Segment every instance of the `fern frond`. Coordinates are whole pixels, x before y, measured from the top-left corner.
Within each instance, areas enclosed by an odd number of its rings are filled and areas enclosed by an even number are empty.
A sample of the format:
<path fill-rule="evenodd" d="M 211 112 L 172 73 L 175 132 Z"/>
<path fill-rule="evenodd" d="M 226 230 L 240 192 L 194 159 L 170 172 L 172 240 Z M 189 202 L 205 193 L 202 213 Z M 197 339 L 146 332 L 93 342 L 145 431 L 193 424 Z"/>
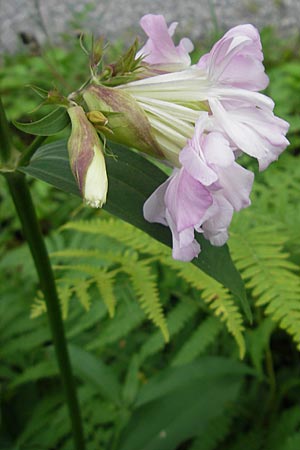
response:
<path fill-rule="evenodd" d="M 188 321 L 195 315 L 199 308 L 197 304 L 193 302 L 183 300 L 174 307 L 167 316 L 166 319 L 169 331 L 170 331 L 170 336 L 173 337 L 180 332 Z M 160 351 L 166 344 L 163 340 L 160 333 L 156 332 L 155 331 L 143 345 L 140 350 L 139 356 L 140 362 Z"/>
<path fill-rule="evenodd" d="M 113 318 L 115 314 L 116 298 L 114 293 L 115 273 L 109 272 L 103 269 L 99 269 L 95 277 L 95 281 L 99 292 L 107 308 L 110 317 Z"/>
<path fill-rule="evenodd" d="M 108 346 L 122 340 L 126 339 L 130 332 L 142 324 L 146 317 L 137 302 L 131 301 L 124 302 L 119 304 L 114 318 L 114 320 L 104 323 L 100 330 L 96 340 L 90 342 L 87 346 L 87 350 L 100 350 L 104 349 Z M 126 292 L 126 286 L 122 286 L 122 292 L 118 297 L 119 299 L 125 290 L 127 296 L 131 295 Z M 159 334 L 161 336 L 160 331 Z"/>
<path fill-rule="evenodd" d="M 106 252 L 103 254 L 96 250 L 85 250 L 69 249 L 67 250 L 59 251 L 52 254 L 53 257 L 68 258 L 90 258 L 101 257 L 108 261 L 119 265 L 118 271 L 109 272 L 105 269 L 87 264 L 66 265 L 62 264 L 53 266 L 57 270 L 73 270 L 85 273 L 92 277 L 108 309 L 110 316 L 114 316 L 116 300 L 113 290 L 113 286 L 115 282 L 115 276 L 117 272 L 125 272 L 129 277 L 141 306 L 147 316 L 154 324 L 160 328 L 166 341 L 169 339 L 169 334 L 158 292 L 156 281 L 151 271 L 151 268 L 146 260 L 139 260 L 139 256 L 137 252 L 130 250 L 123 252 Z"/>
<path fill-rule="evenodd" d="M 78 299 L 80 303 L 86 311 L 89 311 L 91 304 L 91 299 L 88 290 L 91 284 L 91 280 L 87 280 L 83 279 L 77 281 L 73 288 L 73 290 Z"/>
<path fill-rule="evenodd" d="M 168 247 L 161 244 L 140 230 L 125 222 L 119 222 L 115 219 L 112 218 L 108 220 L 97 219 L 89 221 L 75 221 L 67 223 L 61 228 L 64 230 L 73 230 L 85 233 L 98 234 L 111 238 L 139 252 L 148 252 L 152 254 L 158 254 L 162 252 L 169 255 Z M 120 233 L 120 223 L 123 225 Z"/>
<path fill-rule="evenodd" d="M 129 255 L 127 252 L 126 262 L 127 262 L 123 269 L 130 277 L 134 291 L 136 292 L 138 300 L 149 319 L 161 330 L 165 340 L 169 342 L 169 332 L 160 300 L 156 282 L 151 270 L 146 261 L 139 261 L 137 264 L 137 254 Z"/>
<path fill-rule="evenodd" d="M 71 290 L 69 285 L 63 284 L 65 285 L 57 285 L 57 289 L 58 295 L 60 302 L 62 311 L 62 315 L 63 319 L 66 319 L 68 315 L 69 303 L 72 294 L 72 290 Z"/>
<path fill-rule="evenodd" d="M 248 230 L 242 233 L 235 232 L 230 241 L 230 247 L 232 252 L 232 256 L 238 268 L 246 281 L 246 286 L 252 290 L 252 294 L 256 301 L 256 306 L 264 306 L 266 314 L 271 316 L 274 321 L 278 322 L 280 327 L 286 330 L 293 338 L 300 350 L 300 277 L 293 272 L 299 272 L 299 268 L 294 264 L 288 260 L 289 254 L 283 251 L 283 246 L 286 240 L 285 236 L 277 231 L 272 225 L 268 227 L 264 226 Z"/>
<path fill-rule="evenodd" d="M 122 233 L 115 219 L 103 220 L 97 219 L 88 222 L 84 221 L 71 222 L 65 225 L 62 229 L 71 229 L 86 233 L 96 234 L 100 234 L 113 239 L 137 251 L 149 253 L 157 257 L 160 262 L 176 271 L 178 275 L 193 287 L 201 291 L 201 297 L 209 306 L 213 311 L 215 315 L 225 322 L 227 328 L 236 340 L 239 348 L 240 356 L 243 357 L 245 350 L 245 344 L 243 334 L 244 329 L 242 316 L 232 297 L 229 295 L 228 291 L 217 282 L 191 264 L 183 263 L 176 261 L 171 258 L 167 247 L 159 243 L 141 231 L 126 223 L 122 223 Z"/>
<path fill-rule="evenodd" d="M 182 263 L 173 259 L 169 258 L 170 259 L 164 260 L 165 264 L 175 269 L 178 273 L 187 283 L 201 292 L 201 298 L 213 311 L 216 317 L 219 317 L 225 324 L 229 332 L 235 339 L 238 345 L 239 349 L 240 358 L 243 358 L 245 353 L 245 342 L 243 334 L 244 330 L 243 319 L 241 314 L 232 297 L 227 290 L 219 283 L 191 264 Z"/>
<path fill-rule="evenodd" d="M 114 286 L 116 272 L 109 272 L 104 268 L 93 266 L 86 264 L 79 264 L 77 265 L 65 265 L 53 266 L 57 270 L 72 270 L 84 273 L 90 276 L 91 278 L 82 280 L 77 278 L 71 281 L 73 286 L 71 290 L 76 293 L 81 304 L 87 309 L 89 309 L 91 300 L 87 290 L 94 282 L 97 287 L 98 291 L 106 306 L 110 317 L 113 317 L 115 312 L 115 307 L 116 301 L 113 289 L 113 284 Z M 69 257 L 78 250 L 71 251 L 69 255 L 69 251 L 63 252 L 65 257 L 67 255 Z M 82 251 L 78 251 L 78 254 L 81 255 Z M 66 280 L 63 277 L 60 281 Z M 84 250 L 82 254 L 85 254 Z"/>
<path fill-rule="evenodd" d="M 46 304 L 41 291 L 38 291 L 36 296 L 31 307 L 30 318 L 33 319 L 38 317 L 45 313 L 47 310 Z"/>
<path fill-rule="evenodd" d="M 50 254 L 51 258 L 83 258 L 85 257 L 90 258 L 102 256 L 99 250 L 81 249 L 66 249 L 62 250 L 56 251 Z"/>
<path fill-rule="evenodd" d="M 204 320 L 199 326 L 192 334 L 179 351 L 175 356 L 172 362 L 172 365 L 175 366 L 183 365 L 193 361 L 197 357 L 202 354 L 211 343 L 214 342 L 217 337 L 222 329 L 222 325 L 218 319 L 212 316 Z"/>

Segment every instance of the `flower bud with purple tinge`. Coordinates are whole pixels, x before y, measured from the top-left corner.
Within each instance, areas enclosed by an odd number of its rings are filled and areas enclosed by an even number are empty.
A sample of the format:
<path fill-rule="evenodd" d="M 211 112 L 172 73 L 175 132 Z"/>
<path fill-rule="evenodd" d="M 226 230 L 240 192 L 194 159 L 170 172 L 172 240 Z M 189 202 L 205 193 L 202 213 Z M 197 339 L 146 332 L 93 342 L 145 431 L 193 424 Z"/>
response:
<path fill-rule="evenodd" d="M 153 156 L 157 158 L 164 158 L 162 150 L 156 139 L 149 121 L 146 114 L 133 97 L 120 89 L 107 87 L 102 85 L 91 85 L 83 92 L 83 97 L 90 111 L 101 111 L 108 120 L 105 130 L 101 130 L 106 137 L 110 140 L 136 149 Z"/>
<path fill-rule="evenodd" d="M 68 147 L 71 169 L 76 180 L 82 196 L 87 204 L 96 208 L 101 207 L 106 201 L 108 182 L 102 144 L 95 129 L 88 119 L 82 107 L 78 106 L 73 106 L 68 109 L 68 113 L 70 117 L 72 128 L 70 137 L 68 143 Z"/>

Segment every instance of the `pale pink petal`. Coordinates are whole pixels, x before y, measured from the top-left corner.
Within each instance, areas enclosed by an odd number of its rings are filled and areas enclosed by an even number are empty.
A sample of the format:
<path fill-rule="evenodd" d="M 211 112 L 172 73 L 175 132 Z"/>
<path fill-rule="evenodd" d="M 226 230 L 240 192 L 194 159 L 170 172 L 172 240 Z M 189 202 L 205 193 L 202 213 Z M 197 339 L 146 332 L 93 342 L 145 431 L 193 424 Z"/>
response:
<path fill-rule="evenodd" d="M 204 145 L 204 152 L 207 162 L 222 167 L 227 167 L 231 165 L 234 161 L 234 155 L 233 151 L 230 146 L 228 141 L 221 133 L 215 132 L 210 132 L 206 137 Z"/>
<path fill-rule="evenodd" d="M 192 42 L 189 38 L 182 38 L 179 43 L 179 44 L 176 48 L 178 56 L 180 57 L 180 61 L 183 63 L 187 66 L 191 65 L 191 60 L 189 54 L 193 51 L 194 47 L 194 46 Z"/>
<path fill-rule="evenodd" d="M 142 17 L 139 23 L 149 38 L 144 46 L 139 51 L 136 56 L 137 57 L 144 56 L 143 60 L 147 63 L 153 65 L 175 65 L 176 67 L 181 66 L 181 68 L 188 67 L 191 63 L 189 54 L 193 49 L 193 43 L 187 38 L 182 39 L 177 47 L 175 45 L 171 38 L 178 23 L 172 23 L 168 29 L 165 19 L 162 15 L 157 15 L 149 14 Z"/>
<path fill-rule="evenodd" d="M 165 200 L 166 206 L 179 233 L 185 229 L 199 224 L 207 209 L 212 203 L 212 199 L 211 195 L 207 189 L 190 175 L 184 168 L 179 170 L 175 169 L 172 177 L 166 191 Z"/>
<path fill-rule="evenodd" d="M 208 211 L 206 217 L 203 222 L 202 227 L 204 233 L 204 237 L 210 241 L 212 245 L 220 246 L 224 245 L 228 238 L 228 233 L 227 229 L 232 219 L 233 211 L 233 207 L 225 197 L 221 193 L 216 193 L 213 197 L 213 204 Z"/>
<path fill-rule="evenodd" d="M 178 260 L 185 261 L 190 261 L 194 258 L 197 257 L 200 251 L 200 246 L 198 242 L 194 238 L 194 229 L 195 228 L 191 227 L 178 233 L 177 228 L 171 216 L 166 209 L 166 218 L 169 226 L 172 233 L 172 239 L 173 247 L 172 254 L 173 258 Z"/>
<path fill-rule="evenodd" d="M 250 205 L 250 195 L 254 179 L 254 174 L 250 171 L 244 168 L 238 164 L 234 162 L 231 166 L 224 169 L 220 169 L 216 168 L 218 175 L 218 179 L 219 183 L 222 187 L 222 193 L 224 196 L 230 203 L 236 211 L 238 211 Z"/>
<path fill-rule="evenodd" d="M 202 57 L 198 63 L 198 67 L 206 71 L 210 79 L 228 85 L 256 91 L 264 89 L 268 84 L 269 80 L 266 74 L 262 63 L 263 57 L 261 44 L 259 34 L 256 28 L 248 24 L 238 26 L 231 29 L 215 44 L 210 52 Z"/>
<path fill-rule="evenodd" d="M 272 111 L 263 111 L 257 108 L 252 107 L 247 109 L 243 108 L 234 110 L 226 110 L 219 100 L 210 100 L 210 106 L 214 116 L 218 124 L 238 148 L 244 152 L 258 159 L 260 170 L 264 170 L 272 161 L 276 160 L 289 143 L 285 136 L 288 126 L 287 122 L 275 117 Z"/>
<path fill-rule="evenodd" d="M 166 207 L 164 198 L 168 186 L 170 182 L 171 178 L 168 178 L 165 182 L 158 187 L 146 201 L 144 204 L 143 209 L 144 218 L 151 223 L 155 222 L 160 223 L 167 226 L 168 224 L 166 218 Z"/>
<path fill-rule="evenodd" d="M 191 144 L 188 144 L 180 153 L 179 160 L 182 165 L 186 170 L 193 178 L 201 183 L 205 186 L 211 185 L 213 183 L 217 181 L 218 177 L 214 170 L 209 167 L 206 162 L 201 156 L 198 152 L 196 152 Z"/>
<path fill-rule="evenodd" d="M 192 204 L 186 205 L 181 203 L 184 202 L 184 196 L 180 189 L 183 188 L 192 193 L 192 197 L 197 194 L 193 191 L 193 183 L 189 184 L 189 179 L 184 176 L 183 170 L 175 170 L 171 177 L 157 189 L 144 204 L 144 218 L 150 222 L 157 222 L 170 227 L 172 233 L 173 247 L 173 255 L 174 259 L 178 259 L 184 261 L 190 261 L 200 253 L 200 246 L 194 238 L 194 227 L 205 213 L 203 210 L 203 205 L 209 206 L 211 202 L 191 197 Z M 196 186 L 197 192 L 203 194 L 202 189 Z M 203 187 L 206 198 L 210 196 Z M 200 203 L 200 213 L 194 209 L 199 207 Z M 173 209 L 178 207 L 183 209 L 177 211 Z M 185 221 L 185 228 L 182 227 L 182 221 Z M 169 186 L 171 186 L 167 196 L 166 193 Z M 187 211 L 187 206 L 192 211 Z M 173 194 L 176 198 L 170 198 Z M 186 222 L 196 222 L 188 224 Z M 185 182 L 188 183 L 185 187 Z"/>
<path fill-rule="evenodd" d="M 198 181 L 205 186 L 209 186 L 218 180 L 217 174 L 213 166 L 217 165 L 221 167 L 226 167 L 231 165 L 234 161 L 234 153 L 224 135 L 218 132 L 211 132 L 207 133 L 205 130 L 205 126 L 208 122 L 208 115 L 203 116 L 196 122 L 194 134 L 192 138 L 179 154 L 179 160 L 182 165 L 194 179 Z"/>

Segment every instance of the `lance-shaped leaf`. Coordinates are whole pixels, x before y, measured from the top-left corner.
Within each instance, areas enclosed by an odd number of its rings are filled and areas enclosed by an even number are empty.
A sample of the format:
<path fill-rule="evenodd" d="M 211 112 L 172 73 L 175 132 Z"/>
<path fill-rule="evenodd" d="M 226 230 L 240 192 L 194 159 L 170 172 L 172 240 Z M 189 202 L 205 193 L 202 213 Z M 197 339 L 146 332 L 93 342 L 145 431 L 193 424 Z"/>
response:
<path fill-rule="evenodd" d="M 106 157 L 107 172 L 109 177 L 109 188 L 107 202 L 104 208 L 112 214 L 128 222 L 144 231 L 157 240 L 171 247 L 172 243 L 169 229 L 159 224 L 147 222 L 143 216 L 143 205 L 146 200 L 157 187 L 167 179 L 166 174 L 156 166 L 139 154 L 119 145 L 111 144 L 114 156 Z M 42 147 L 35 153 L 29 165 L 20 169 L 21 171 L 46 182 L 62 190 L 76 195 L 80 195 L 77 185 L 70 169 L 66 140 L 60 140 Z M 243 282 L 231 259 L 227 245 L 220 247 L 213 246 L 198 233 L 197 237 L 202 249 L 199 257 L 193 260 L 194 264 L 229 289 L 240 301 L 247 316 L 251 321 L 251 312 L 247 301 Z"/>
<path fill-rule="evenodd" d="M 13 122 L 16 128 L 22 131 L 33 135 L 44 136 L 48 136 L 55 135 L 66 127 L 70 122 L 67 112 L 66 108 L 59 107 L 50 112 L 49 114 L 38 120 L 33 122 L 22 123 L 17 121 Z"/>

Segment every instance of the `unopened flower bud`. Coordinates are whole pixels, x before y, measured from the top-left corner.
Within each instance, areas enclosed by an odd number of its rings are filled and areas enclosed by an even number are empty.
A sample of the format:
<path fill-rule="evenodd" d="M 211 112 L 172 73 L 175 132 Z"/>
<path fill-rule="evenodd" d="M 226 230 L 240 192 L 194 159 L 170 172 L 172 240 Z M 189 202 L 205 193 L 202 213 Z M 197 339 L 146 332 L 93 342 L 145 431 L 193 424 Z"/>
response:
<path fill-rule="evenodd" d="M 101 207 L 106 201 L 108 183 L 104 156 L 101 142 L 94 127 L 89 121 L 82 107 L 75 106 L 68 109 L 68 113 L 70 117 L 72 126 L 71 134 L 68 143 L 68 147 L 71 169 L 77 182 L 82 195 L 85 201 L 92 207 Z"/>
<path fill-rule="evenodd" d="M 103 113 L 108 119 L 107 125 L 101 130 L 107 138 L 115 142 L 131 147 L 158 158 L 164 158 L 162 151 L 154 135 L 149 121 L 146 114 L 131 95 L 119 89 L 98 85 L 90 85 L 83 94 L 84 99 L 90 111 L 94 112 L 99 111 Z"/>
<path fill-rule="evenodd" d="M 108 121 L 107 117 L 99 111 L 91 111 L 86 114 L 90 122 L 94 124 L 92 125 L 102 126 L 100 127 L 107 125 Z"/>

